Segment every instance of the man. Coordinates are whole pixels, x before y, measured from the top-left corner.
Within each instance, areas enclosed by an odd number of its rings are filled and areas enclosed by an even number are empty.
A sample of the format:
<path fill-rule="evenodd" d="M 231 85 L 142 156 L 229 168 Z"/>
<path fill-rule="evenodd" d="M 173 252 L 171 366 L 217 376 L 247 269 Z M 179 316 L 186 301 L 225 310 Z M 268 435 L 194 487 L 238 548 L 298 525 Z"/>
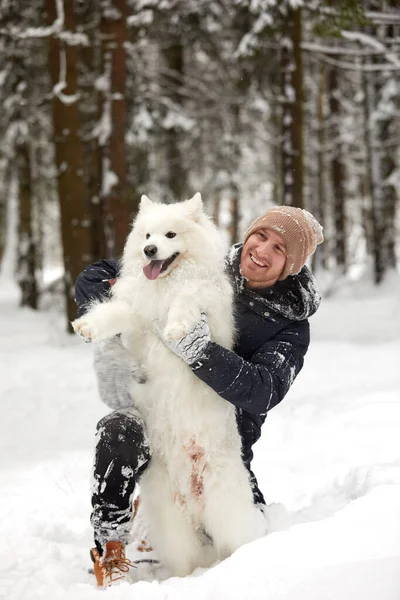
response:
<path fill-rule="evenodd" d="M 238 334 L 234 352 L 211 342 L 205 316 L 189 335 L 198 334 L 196 362 L 185 351 L 185 338 L 176 344 L 168 344 L 169 348 L 188 364 L 197 377 L 236 407 L 238 428 L 242 438 L 242 459 L 248 470 L 255 503 L 262 507 L 266 504 L 250 467 L 253 456 L 252 446 L 259 438 L 267 413 L 283 399 L 301 368 L 309 345 L 309 330 L 308 317 L 315 313 L 321 301 L 314 278 L 304 263 L 323 240 L 322 228 L 309 212 L 293 207 L 275 207 L 253 222 L 245 234 L 244 243 L 233 245 L 226 259 L 226 268 L 231 277 L 235 295 L 235 311 Z M 105 586 L 124 578 L 132 565 L 125 557 L 125 545 L 129 542 L 133 513 L 132 499 L 136 483 L 152 457 L 143 421 L 134 408 L 134 399 L 130 394 L 133 380 L 138 378 L 131 356 L 117 337 L 98 344 L 95 350 L 95 364 L 100 394 L 104 402 L 114 410 L 100 421 L 97 427 L 97 440 L 94 470 L 91 522 L 94 528 L 95 546 L 91 552 L 98 586 Z M 76 298 L 79 316 L 83 314 L 89 301 L 107 294 L 118 275 L 118 261 L 103 260 L 85 269 L 76 282 Z"/>

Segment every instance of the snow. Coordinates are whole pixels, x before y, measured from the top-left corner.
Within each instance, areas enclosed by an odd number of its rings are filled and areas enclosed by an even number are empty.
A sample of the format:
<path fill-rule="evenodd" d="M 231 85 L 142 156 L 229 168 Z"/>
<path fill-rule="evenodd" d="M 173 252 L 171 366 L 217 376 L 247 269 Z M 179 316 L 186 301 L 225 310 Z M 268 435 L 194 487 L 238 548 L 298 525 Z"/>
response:
<path fill-rule="evenodd" d="M 118 185 L 119 179 L 115 172 L 110 169 L 110 161 L 106 156 L 103 160 L 103 172 L 102 187 L 101 191 L 103 198 L 109 195 L 114 187 Z"/>
<path fill-rule="evenodd" d="M 64 41 L 67 45 L 72 46 L 82 45 L 83 46 L 89 46 L 89 40 L 86 34 L 69 31 L 62 31 L 58 36 L 60 40 Z"/>
<path fill-rule="evenodd" d="M 103 74 L 95 79 L 95 86 L 96 90 L 103 92 L 108 92 L 110 89 L 110 80 L 108 74 Z"/>
<path fill-rule="evenodd" d="M 326 298 L 311 322 L 313 339 L 303 370 L 285 400 L 269 414 L 261 440 L 257 445 L 253 466 L 267 501 L 270 535 L 238 550 L 232 557 L 208 570 L 197 570 L 191 577 L 141 581 L 133 585 L 124 584 L 99 593 L 88 570 L 91 544 L 89 481 L 96 422 L 108 411 L 97 398 L 90 345 L 63 332 L 64 320 L 57 312 L 39 313 L 18 307 L 17 288 L 3 275 L 0 287 L 0 391 L 2 410 L 0 429 L 3 460 L 0 467 L 1 563 L 0 594 L 10 600 L 61 599 L 92 600 L 102 593 L 113 599 L 213 599 L 340 600 L 397 600 L 400 596 L 400 459 L 398 443 L 400 424 L 400 301 L 400 278 L 394 274 L 378 291 L 365 281 L 344 285 L 337 296 Z"/>
<path fill-rule="evenodd" d="M 388 62 L 392 63 L 395 67 L 400 67 L 400 60 L 398 56 L 394 53 L 389 51 L 383 43 L 369 35 L 361 32 L 358 32 L 342 30 L 341 32 L 341 36 L 346 39 L 352 41 L 357 41 L 363 44 L 381 52 L 385 57 Z"/>
<path fill-rule="evenodd" d="M 55 34 L 60 34 L 64 25 L 65 16 L 64 13 L 64 4 L 63 0 L 56 0 L 57 17 L 51 26 L 43 27 L 36 27 L 38 28 L 30 27 L 24 28 L 24 30 L 20 30 L 16 27 L 10 27 L 10 32 L 14 37 L 18 37 L 19 39 L 38 38 L 42 38 L 49 37 Z"/>
<path fill-rule="evenodd" d="M 67 86 L 66 80 L 67 70 L 67 65 L 65 48 L 61 48 L 60 51 L 59 74 L 59 79 L 58 83 L 53 86 L 53 93 L 63 104 L 67 105 L 71 105 L 78 101 L 80 97 L 80 93 L 74 94 L 64 94 L 63 91 Z"/>
<path fill-rule="evenodd" d="M 104 72 L 96 81 L 96 88 L 104 94 L 101 118 L 98 123 L 94 128 L 93 132 L 93 136 L 98 138 L 100 146 L 106 145 L 112 133 L 111 112 L 111 98 L 109 93 L 111 89 L 111 68 L 110 55 L 107 54 L 104 67 Z"/>
<path fill-rule="evenodd" d="M 132 27 L 147 26 L 151 25 L 153 21 L 154 15 L 152 10 L 143 10 L 137 14 L 129 16 L 127 19 L 127 25 Z"/>
<path fill-rule="evenodd" d="M 194 120 L 186 116 L 180 112 L 179 113 L 172 109 L 168 111 L 165 117 L 162 122 L 162 126 L 167 130 L 175 128 L 179 128 L 185 131 L 189 131 L 193 128 L 195 124 Z"/>

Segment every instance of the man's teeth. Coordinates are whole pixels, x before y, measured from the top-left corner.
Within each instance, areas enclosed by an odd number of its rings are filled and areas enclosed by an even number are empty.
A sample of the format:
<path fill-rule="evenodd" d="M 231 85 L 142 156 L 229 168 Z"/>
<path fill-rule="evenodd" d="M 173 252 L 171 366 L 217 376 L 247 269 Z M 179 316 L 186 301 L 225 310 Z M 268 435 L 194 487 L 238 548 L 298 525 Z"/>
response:
<path fill-rule="evenodd" d="M 268 266 L 258 261 L 254 256 L 250 254 L 250 257 L 253 262 L 259 266 L 263 267 Z"/>

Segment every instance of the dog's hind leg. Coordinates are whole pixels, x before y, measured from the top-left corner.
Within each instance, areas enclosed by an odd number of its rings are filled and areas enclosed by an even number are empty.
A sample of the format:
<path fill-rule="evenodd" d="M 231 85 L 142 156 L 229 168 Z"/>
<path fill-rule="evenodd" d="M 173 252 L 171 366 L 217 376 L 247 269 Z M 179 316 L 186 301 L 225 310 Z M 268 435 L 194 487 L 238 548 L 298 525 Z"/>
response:
<path fill-rule="evenodd" d="M 248 543 L 266 534 L 266 521 L 260 510 L 255 507 L 252 493 L 247 472 L 242 462 L 232 455 L 221 462 L 221 458 L 216 466 L 210 466 L 204 476 L 204 497 L 205 503 L 203 520 L 206 531 L 213 539 L 219 558 L 223 560 L 243 544 Z"/>
<path fill-rule="evenodd" d="M 140 480 L 141 496 L 149 527 L 150 539 L 163 564 L 167 566 L 173 576 L 184 576 L 190 573 L 198 566 L 209 566 L 204 564 L 204 553 L 203 544 L 194 527 L 191 519 L 187 512 L 184 498 L 173 492 L 165 466 L 153 459 Z"/>

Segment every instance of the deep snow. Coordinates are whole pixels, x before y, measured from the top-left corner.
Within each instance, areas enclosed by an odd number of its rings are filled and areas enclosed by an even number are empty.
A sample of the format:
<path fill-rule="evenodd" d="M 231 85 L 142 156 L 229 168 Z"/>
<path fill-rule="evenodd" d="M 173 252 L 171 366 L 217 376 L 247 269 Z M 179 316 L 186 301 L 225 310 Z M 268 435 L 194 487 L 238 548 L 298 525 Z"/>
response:
<path fill-rule="evenodd" d="M 285 400 L 269 414 L 261 441 L 257 444 L 254 467 L 269 507 L 270 535 L 242 548 L 229 559 L 208 570 L 199 570 L 190 577 L 125 584 L 100 593 L 94 586 L 93 577 L 87 572 L 91 545 L 89 479 L 96 421 L 108 410 L 97 398 L 90 346 L 64 333 L 62 320 L 56 312 L 38 313 L 17 308 L 17 289 L 7 280 L 0 281 L 0 395 L 1 399 L 0 532 L 0 596 L 18 600 L 51 599 L 93 599 L 103 592 L 111 599 L 199 599 L 348 600 L 400 600 L 400 279 L 394 276 L 379 292 L 363 282 L 346 287 L 340 295 L 324 301 L 319 311 L 312 319 L 312 342 L 304 368 Z"/>

